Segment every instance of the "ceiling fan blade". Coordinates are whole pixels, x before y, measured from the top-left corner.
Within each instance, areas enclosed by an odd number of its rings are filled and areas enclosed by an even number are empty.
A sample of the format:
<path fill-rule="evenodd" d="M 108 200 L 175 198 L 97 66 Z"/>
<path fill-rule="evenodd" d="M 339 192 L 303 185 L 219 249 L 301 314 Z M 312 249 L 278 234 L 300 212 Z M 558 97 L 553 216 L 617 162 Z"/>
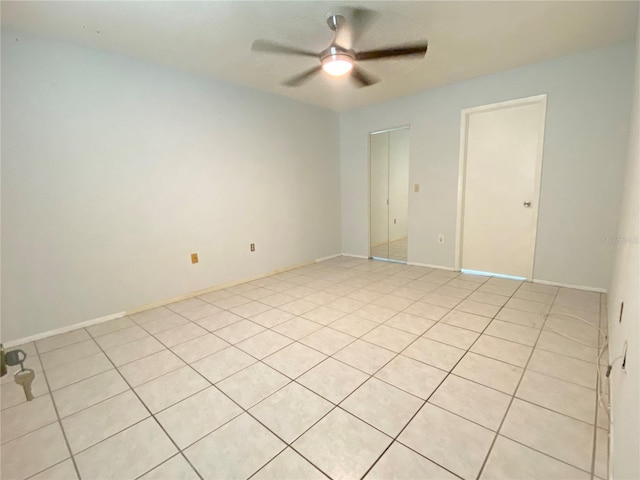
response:
<path fill-rule="evenodd" d="M 293 47 L 288 46 L 265 40 L 255 40 L 252 45 L 252 51 L 271 53 L 275 53 L 295 55 L 315 57 L 319 57 L 317 53 Z"/>
<path fill-rule="evenodd" d="M 300 74 L 293 77 L 286 81 L 281 84 L 289 87 L 295 87 L 300 85 L 321 71 L 322 67 L 319 65 Z"/>
<path fill-rule="evenodd" d="M 372 75 L 366 72 L 360 68 L 356 66 L 354 66 L 351 72 L 351 78 L 356 82 L 358 87 L 364 87 L 372 85 L 380 81 Z"/>
<path fill-rule="evenodd" d="M 427 42 L 420 44 L 416 44 L 399 46 L 383 49 L 365 51 L 356 53 L 355 58 L 358 61 L 374 60 L 394 57 L 407 56 L 423 56 L 426 54 L 428 46 Z"/>

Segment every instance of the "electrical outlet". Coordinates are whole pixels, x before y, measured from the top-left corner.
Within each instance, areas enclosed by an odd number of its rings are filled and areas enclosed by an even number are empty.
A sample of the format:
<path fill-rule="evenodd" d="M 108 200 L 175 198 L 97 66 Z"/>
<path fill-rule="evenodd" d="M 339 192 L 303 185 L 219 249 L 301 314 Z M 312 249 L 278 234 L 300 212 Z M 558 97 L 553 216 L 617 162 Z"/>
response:
<path fill-rule="evenodd" d="M 420 191 L 420 184 L 414 184 L 414 191 L 415 193 L 419 193 Z"/>
<path fill-rule="evenodd" d="M 397 219 L 394 218 L 394 224 L 397 224 Z"/>
<path fill-rule="evenodd" d="M 439 234 L 437 240 L 438 244 L 444 244 L 445 242 L 445 238 L 443 234 Z"/>
<path fill-rule="evenodd" d="M 196 253 L 192 253 L 191 256 L 191 263 L 194 264 L 198 263 L 199 262 L 198 258 L 198 254 Z"/>
<path fill-rule="evenodd" d="M 252 243 L 250 245 L 250 251 L 253 252 L 255 251 L 255 245 L 256 244 Z"/>

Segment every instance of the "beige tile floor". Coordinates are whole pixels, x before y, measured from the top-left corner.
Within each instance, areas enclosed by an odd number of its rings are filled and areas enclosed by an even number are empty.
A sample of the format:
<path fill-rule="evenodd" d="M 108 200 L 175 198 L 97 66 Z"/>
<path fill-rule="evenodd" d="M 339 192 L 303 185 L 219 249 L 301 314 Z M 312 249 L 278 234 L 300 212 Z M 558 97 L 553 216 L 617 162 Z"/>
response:
<path fill-rule="evenodd" d="M 553 331 L 561 331 L 596 346 L 597 331 L 569 317 L 552 315 L 545 325 L 544 313 L 571 313 L 598 325 L 605 297 L 600 294 L 390 263 L 340 257 L 22 346 L 29 354 L 28 364 L 37 371 L 33 401 L 28 404 L 10 376 L 2 378 L 2 479 L 198 479 L 278 479 L 501 478 L 582 479 L 607 477 L 607 417 L 596 406 L 596 350 L 567 340 Z"/>
<path fill-rule="evenodd" d="M 371 256 L 374 257 L 391 259 L 401 261 L 407 261 L 408 242 L 408 238 L 404 238 L 380 245 L 371 248 Z"/>

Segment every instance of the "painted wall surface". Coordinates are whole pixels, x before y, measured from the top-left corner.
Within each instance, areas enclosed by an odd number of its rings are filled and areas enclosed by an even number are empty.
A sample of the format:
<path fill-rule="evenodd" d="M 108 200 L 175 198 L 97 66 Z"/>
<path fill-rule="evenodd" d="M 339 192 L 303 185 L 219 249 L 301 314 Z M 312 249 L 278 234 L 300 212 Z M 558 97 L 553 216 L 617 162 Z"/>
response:
<path fill-rule="evenodd" d="M 2 32 L 2 339 L 9 341 L 323 257 L 340 252 L 340 195 L 337 115 L 332 112 L 132 59 L 21 34 Z M 190 253 L 198 252 L 201 263 L 191 265 Z M 251 242 L 256 243 L 256 253 L 248 251 Z"/>
<path fill-rule="evenodd" d="M 610 239 L 608 248 L 615 251 L 614 268 L 608 300 L 609 348 L 610 361 L 617 359 L 614 363 L 610 380 L 613 425 L 611 429 L 611 471 L 613 479 L 640 479 L 640 385 L 640 315 L 639 300 L 640 284 L 639 231 L 640 201 L 640 111 L 640 22 L 637 33 L 635 83 L 633 101 L 633 113 L 631 123 L 623 194 L 620 209 L 620 220 L 616 237 Z M 626 374 L 621 369 L 621 360 L 617 358 L 623 354 L 625 342 L 628 344 L 625 368 Z M 619 318 L 621 302 L 624 302 L 623 317 L 620 323 Z"/>
<path fill-rule="evenodd" d="M 608 288 L 614 252 L 603 242 L 603 238 L 615 235 L 628 132 L 633 74 L 634 45 L 626 44 L 552 60 L 427 91 L 392 101 L 340 114 L 342 209 L 342 246 L 345 253 L 366 255 L 368 232 L 368 166 L 367 149 L 368 133 L 399 125 L 411 125 L 410 184 L 421 184 L 420 193 L 409 193 L 409 262 L 454 267 L 454 262 L 461 109 L 547 93 L 548 101 L 537 243 L 534 275 L 536 279 L 600 288 Z M 445 244 L 437 244 L 437 234 L 445 234 Z"/>

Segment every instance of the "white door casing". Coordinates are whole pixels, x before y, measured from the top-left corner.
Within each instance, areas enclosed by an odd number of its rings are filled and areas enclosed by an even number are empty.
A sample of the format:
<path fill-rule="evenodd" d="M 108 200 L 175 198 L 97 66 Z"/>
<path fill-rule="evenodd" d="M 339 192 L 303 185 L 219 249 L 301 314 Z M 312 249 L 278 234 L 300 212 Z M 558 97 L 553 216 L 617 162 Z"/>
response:
<path fill-rule="evenodd" d="M 522 99 L 463 110 L 462 117 L 458 206 L 458 223 L 456 243 L 456 269 L 466 269 L 522 277 L 532 280 L 534 260 L 546 108 L 546 94 Z"/>

